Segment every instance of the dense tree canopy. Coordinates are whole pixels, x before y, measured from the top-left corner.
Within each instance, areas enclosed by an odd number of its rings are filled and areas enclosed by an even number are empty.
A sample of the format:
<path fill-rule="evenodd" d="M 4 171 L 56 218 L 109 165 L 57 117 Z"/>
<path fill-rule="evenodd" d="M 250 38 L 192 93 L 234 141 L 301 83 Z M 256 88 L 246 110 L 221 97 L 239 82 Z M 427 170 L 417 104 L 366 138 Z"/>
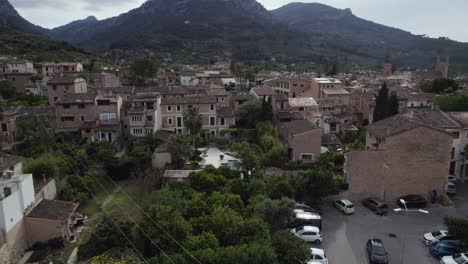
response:
<path fill-rule="evenodd" d="M 306 250 L 308 245 L 294 236 L 289 236 L 284 233 L 275 233 L 279 229 L 284 228 L 291 215 L 294 202 L 288 198 L 272 199 L 266 197 L 265 190 L 256 178 L 240 179 L 239 173 L 226 167 L 218 169 L 211 167 L 189 176 L 190 186 L 176 183 L 152 194 L 150 198 L 150 206 L 147 211 L 150 217 L 142 220 L 141 225 L 145 231 L 169 256 L 175 263 L 193 263 L 192 257 L 181 250 L 180 246 L 152 223 L 155 221 L 202 263 L 212 264 L 230 263 L 234 264 L 261 263 L 293 263 L 288 258 L 293 257 L 299 263 L 304 263 L 310 255 L 310 250 Z M 151 259 L 152 263 L 171 263 L 149 240 L 145 238 L 146 250 L 145 254 Z M 287 239 L 287 243 L 282 243 L 280 239 Z"/>
<path fill-rule="evenodd" d="M 429 93 L 434 93 L 439 94 L 450 93 L 455 91 L 458 89 L 458 85 L 456 81 L 452 79 L 448 78 L 440 78 L 430 81 L 422 81 L 420 85 L 422 90 Z"/>
<path fill-rule="evenodd" d="M 433 99 L 434 105 L 438 106 L 441 110 L 450 112 L 451 111 L 468 111 L 468 95 L 439 95 L 441 96 L 437 96 Z"/>

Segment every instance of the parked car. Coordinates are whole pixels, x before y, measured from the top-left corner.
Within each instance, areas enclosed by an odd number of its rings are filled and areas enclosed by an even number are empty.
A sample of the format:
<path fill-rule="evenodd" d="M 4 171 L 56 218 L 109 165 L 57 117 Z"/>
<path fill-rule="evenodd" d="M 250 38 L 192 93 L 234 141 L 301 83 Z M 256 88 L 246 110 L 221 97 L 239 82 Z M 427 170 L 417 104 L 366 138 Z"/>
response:
<path fill-rule="evenodd" d="M 456 190 L 456 184 L 451 182 L 450 182 L 445 185 L 445 192 L 449 195 L 455 195 L 457 191 Z"/>
<path fill-rule="evenodd" d="M 448 178 L 448 182 L 456 183 L 457 179 L 455 175 L 449 175 Z"/>
<path fill-rule="evenodd" d="M 295 209 L 294 212 L 294 219 L 288 223 L 288 227 L 290 228 L 294 228 L 302 226 L 314 226 L 319 228 L 320 230 L 322 227 L 322 220 L 320 215 L 318 214 L 313 213 L 305 212 L 299 209 Z"/>
<path fill-rule="evenodd" d="M 438 230 L 440 231 L 435 231 L 424 234 L 423 237 L 425 244 L 428 245 L 432 242 L 441 238 L 448 235 L 448 231 L 446 230 Z"/>
<path fill-rule="evenodd" d="M 378 199 L 369 198 L 362 200 L 362 204 L 378 215 L 386 215 L 388 212 L 388 205 L 383 202 L 378 200 Z"/>
<path fill-rule="evenodd" d="M 295 209 L 299 209 L 305 211 L 303 212 L 308 212 L 313 213 L 320 214 L 321 211 L 318 208 L 314 207 L 311 206 L 304 203 L 296 203 L 295 208 Z"/>
<path fill-rule="evenodd" d="M 341 199 L 343 200 L 337 200 L 334 202 L 334 206 L 341 212 L 346 215 L 353 214 L 354 212 L 354 206 L 351 201 L 350 201 L 346 199 Z"/>
<path fill-rule="evenodd" d="M 298 237 L 307 242 L 316 243 L 314 244 L 319 244 L 322 242 L 322 238 L 323 238 L 319 228 L 314 226 L 302 226 L 292 229 L 291 228 L 291 232 Z"/>
<path fill-rule="evenodd" d="M 314 262 L 324 264 L 328 264 L 328 260 L 325 254 L 323 249 L 313 248 L 311 248 L 311 254 L 312 256 L 308 263 L 310 262 Z"/>
<path fill-rule="evenodd" d="M 431 244 L 436 243 L 440 241 L 451 242 L 458 243 L 462 242 L 459 239 L 451 235 L 446 235 L 444 236 L 443 236 L 433 240 L 433 241 L 429 243 Z"/>
<path fill-rule="evenodd" d="M 441 259 L 440 264 L 468 264 L 468 253 L 458 253 L 451 256 L 446 256 Z"/>
<path fill-rule="evenodd" d="M 439 259 L 446 256 L 450 256 L 462 252 L 461 244 L 457 242 L 447 241 L 436 241 L 430 244 L 430 251 L 433 256 Z"/>
<path fill-rule="evenodd" d="M 386 251 L 382 241 L 380 239 L 372 238 L 368 240 L 366 247 L 366 249 L 369 261 L 370 264 L 387 264 L 388 262 L 388 254 Z"/>
<path fill-rule="evenodd" d="M 399 206 L 403 208 L 424 208 L 427 206 L 427 202 L 425 198 L 423 196 L 416 194 L 412 194 L 408 195 L 402 196 L 397 200 L 398 207 Z M 405 204 L 402 203 L 401 200 L 405 200 Z"/>

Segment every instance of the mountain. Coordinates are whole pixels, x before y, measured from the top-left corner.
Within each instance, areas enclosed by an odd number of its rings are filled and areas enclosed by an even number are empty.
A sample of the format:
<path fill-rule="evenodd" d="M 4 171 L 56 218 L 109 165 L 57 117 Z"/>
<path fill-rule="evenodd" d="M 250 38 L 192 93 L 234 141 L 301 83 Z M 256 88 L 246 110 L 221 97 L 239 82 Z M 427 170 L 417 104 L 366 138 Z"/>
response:
<path fill-rule="evenodd" d="M 39 34 L 46 34 L 47 30 L 31 23 L 26 20 L 20 16 L 14 7 L 10 4 L 8 0 L 0 0 L 0 26 L 8 27 L 30 33 Z"/>
<path fill-rule="evenodd" d="M 270 12 L 254 0 L 149 0 L 140 7 L 119 16 L 99 21 L 91 21 L 87 23 L 74 23 L 51 30 L 50 35 L 53 39 L 69 41 L 74 44 L 96 52 L 106 51 L 110 49 L 152 49 L 159 52 L 194 53 L 221 53 L 225 51 L 233 51 L 241 57 L 246 56 L 253 56 L 259 59 L 266 57 L 266 53 L 276 50 L 283 50 L 284 40 L 288 39 L 292 42 L 303 39 L 302 34 L 290 32 L 283 25 L 276 25 Z M 235 52 L 242 48 L 242 52 Z"/>
<path fill-rule="evenodd" d="M 382 59 L 387 53 L 391 56 L 394 63 L 401 66 L 408 65 L 419 67 L 431 65 L 435 62 L 435 58 L 440 55 L 445 56 L 452 56 L 451 65 L 459 69 L 468 65 L 468 43 L 462 43 L 443 38 L 434 39 L 423 36 L 414 35 L 409 32 L 375 23 L 355 16 L 350 9 L 337 9 L 326 5 L 315 3 L 291 3 L 271 12 L 274 18 L 279 22 L 287 25 L 289 29 L 298 31 L 308 34 L 311 38 L 312 46 L 323 49 L 326 54 L 334 53 L 346 59 L 352 58 L 356 61 L 363 63 L 375 63 Z"/>
<path fill-rule="evenodd" d="M 21 57 L 35 61 L 54 60 L 74 60 L 80 58 L 92 58 L 93 56 L 82 50 L 74 47 L 68 43 L 55 41 L 46 36 L 47 30 L 32 24 L 20 16 L 11 4 L 6 0 L 0 0 L 0 55 L 7 55 Z"/>

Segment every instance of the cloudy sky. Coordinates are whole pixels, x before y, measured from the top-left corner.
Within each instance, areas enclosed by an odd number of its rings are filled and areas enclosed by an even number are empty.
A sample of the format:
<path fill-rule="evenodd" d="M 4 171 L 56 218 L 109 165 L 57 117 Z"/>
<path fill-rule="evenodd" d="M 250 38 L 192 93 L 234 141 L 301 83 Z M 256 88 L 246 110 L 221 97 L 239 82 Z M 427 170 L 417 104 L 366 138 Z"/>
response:
<path fill-rule="evenodd" d="M 319 2 L 339 8 L 351 8 L 355 15 L 379 23 L 403 29 L 416 34 L 426 34 L 433 37 L 445 36 L 455 40 L 468 42 L 468 31 L 464 25 L 468 25 L 468 16 L 466 12 L 468 8 L 468 1 L 463 0 L 349 0 L 303 0 L 303 2 Z M 33 23 L 47 28 L 51 28 L 93 15 L 100 19 L 111 17 L 140 6 L 146 0 L 9 0 L 16 7 L 20 14 Z M 257 0 L 268 9 L 274 9 L 293 1 L 289 0 Z"/>

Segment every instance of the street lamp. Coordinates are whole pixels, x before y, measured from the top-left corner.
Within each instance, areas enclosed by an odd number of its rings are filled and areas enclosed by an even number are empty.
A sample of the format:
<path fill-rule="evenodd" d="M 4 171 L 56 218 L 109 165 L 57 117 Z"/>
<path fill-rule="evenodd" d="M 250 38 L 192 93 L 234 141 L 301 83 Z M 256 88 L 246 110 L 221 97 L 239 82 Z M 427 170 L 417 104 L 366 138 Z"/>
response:
<path fill-rule="evenodd" d="M 429 211 L 421 209 L 413 210 L 409 210 L 407 207 L 406 201 L 403 199 L 398 200 L 404 205 L 405 209 L 404 211 L 406 212 L 411 211 L 415 211 L 427 214 L 429 213 Z M 395 208 L 394 211 L 397 212 L 403 211 L 403 209 L 401 208 Z"/>

